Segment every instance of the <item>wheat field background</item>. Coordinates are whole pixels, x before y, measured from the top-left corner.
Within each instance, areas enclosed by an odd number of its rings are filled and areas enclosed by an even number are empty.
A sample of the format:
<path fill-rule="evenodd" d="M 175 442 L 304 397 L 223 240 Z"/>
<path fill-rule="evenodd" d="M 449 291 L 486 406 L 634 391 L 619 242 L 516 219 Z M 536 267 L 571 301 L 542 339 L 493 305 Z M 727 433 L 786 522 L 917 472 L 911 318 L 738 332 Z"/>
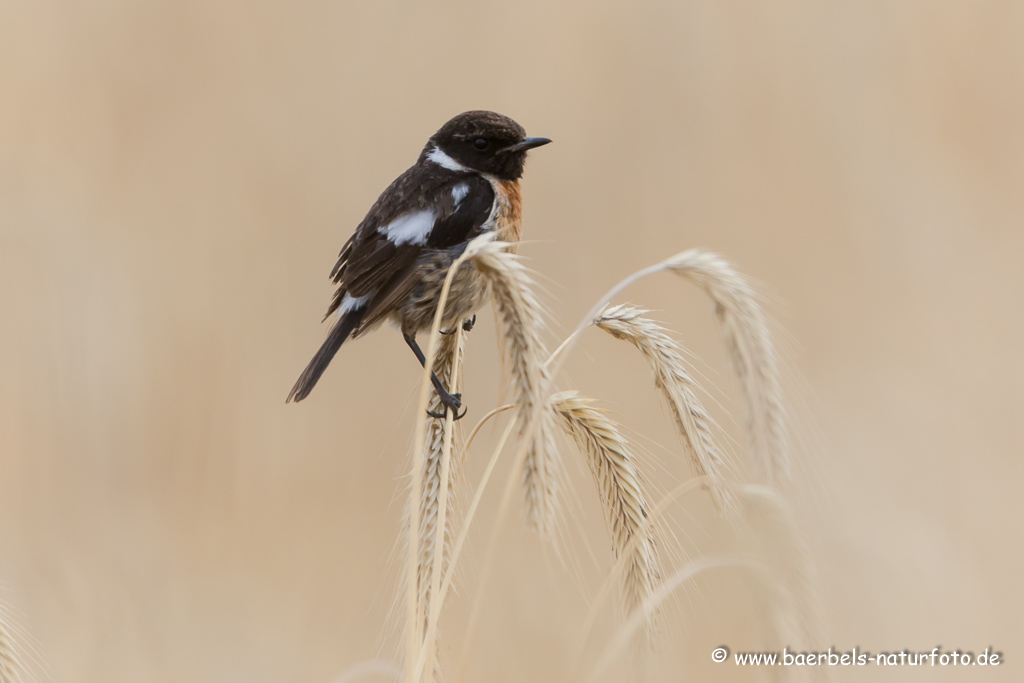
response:
<path fill-rule="evenodd" d="M 786 490 L 816 563 L 828 644 L 872 650 L 998 649 L 1007 663 L 996 670 L 843 669 L 837 680 L 1021 681 L 1024 435 L 1024 3 L 989 0 L 568 3 L 167 2 L 7 0 L 0 9 L 0 596 L 34 638 L 55 682 L 334 681 L 356 662 L 397 652 L 388 619 L 396 589 L 396 546 L 419 372 L 397 332 L 385 330 L 346 346 L 308 402 L 285 406 L 285 394 L 319 343 L 335 253 L 382 189 L 414 160 L 425 139 L 452 115 L 469 108 L 497 109 L 555 143 L 531 154 L 525 181 L 525 256 L 541 277 L 558 338 L 568 332 L 597 296 L 628 273 L 689 247 L 712 248 L 764 284 L 784 337 L 797 444 L 795 479 Z M 597 501 L 579 471 L 565 562 L 522 527 L 520 508 L 503 536 L 471 662 L 471 681 L 565 681 L 572 647 L 610 558 Z M 753 647 L 749 588 L 723 573 L 673 602 L 650 680 L 759 680 L 765 673 L 710 662 L 713 646 Z M 573 386 L 601 399 L 657 461 L 647 476 L 677 482 L 688 474 L 642 358 L 591 332 L 567 367 Z M 642 282 L 623 298 L 653 309 L 697 355 L 737 454 L 744 450 L 738 397 L 706 301 L 667 276 Z M 486 312 L 467 343 L 465 398 L 473 420 L 501 401 L 493 317 Z M 698 497 L 682 508 L 679 525 L 700 553 L 714 550 L 731 529 Z M 443 616 L 442 654 L 459 650 L 481 552 L 462 566 L 462 588 Z M 616 629 L 611 613 L 601 620 L 595 647 Z M 465 470 L 474 482 L 484 463 L 470 455 Z"/>

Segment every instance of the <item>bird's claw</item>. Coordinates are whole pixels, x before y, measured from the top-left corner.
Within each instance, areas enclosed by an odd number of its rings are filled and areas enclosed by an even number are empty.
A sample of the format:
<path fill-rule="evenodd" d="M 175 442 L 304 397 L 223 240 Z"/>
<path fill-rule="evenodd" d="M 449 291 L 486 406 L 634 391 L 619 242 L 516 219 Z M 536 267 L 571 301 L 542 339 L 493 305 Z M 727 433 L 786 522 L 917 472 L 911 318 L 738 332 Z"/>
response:
<path fill-rule="evenodd" d="M 459 409 L 462 405 L 460 392 L 455 394 L 442 394 L 439 396 L 442 404 L 445 406 L 446 410 L 442 411 L 436 411 L 426 410 L 428 415 L 436 419 L 445 419 L 447 415 L 447 409 L 451 410 L 454 422 L 461 419 L 468 413 L 468 408 L 459 413 Z"/>
<path fill-rule="evenodd" d="M 461 327 L 466 332 L 470 332 L 474 328 L 476 320 L 476 313 L 471 317 L 473 318 L 468 318 L 463 321 Z M 450 330 L 442 330 L 438 330 L 441 335 L 449 335 L 454 334 L 457 330 L 454 329 Z"/>
<path fill-rule="evenodd" d="M 445 419 L 447 416 L 447 411 L 444 413 L 428 410 L 427 409 L 427 414 L 431 417 L 438 419 Z M 453 418 L 454 421 L 458 421 L 464 417 L 468 411 L 468 408 L 457 414 Z"/>

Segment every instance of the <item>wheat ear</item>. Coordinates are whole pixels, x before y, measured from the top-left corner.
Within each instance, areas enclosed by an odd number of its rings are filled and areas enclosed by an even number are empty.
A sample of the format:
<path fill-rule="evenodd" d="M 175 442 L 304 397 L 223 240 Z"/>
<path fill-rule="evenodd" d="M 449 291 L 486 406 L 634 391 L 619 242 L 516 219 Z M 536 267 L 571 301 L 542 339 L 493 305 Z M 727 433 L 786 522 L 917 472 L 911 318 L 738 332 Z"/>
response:
<path fill-rule="evenodd" d="M 20 668 L 19 661 L 14 651 L 13 642 L 1 621 L 0 624 L 0 683 L 15 683 L 17 674 Z"/>
<path fill-rule="evenodd" d="M 472 257 L 473 263 L 489 282 L 495 306 L 499 314 L 506 352 L 510 362 L 510 377 L 521 438 L 528 437 L 533 415 L 537 415 L 538 421 L 523 464 L 523 482 L 525 490 L 528 521 L 533 528 L 543 535 L 551 534 L 556 518 L 559 482 L 561 475 L 560 464 L 554 439 L 554 416 L 546 393 L 550 378 L 546 364 L 547 351 L 541 337 L 544 317 L 543 308 L 534 294 L 533 280 L 520 257 L 508 250 L 510 245 L 496 241 L 480 242 Z"/>
<path fill-rule="evenodd" d="M 778 358 L 766 320 L 750 282 L 717 254 L 692 248 L 663 262 L 667 268 L 689 279 L 703 289 L 713 302 L 716 314 L 734 370 L 739 378 L 746 400 L 747 426 L 756 460 L 763 474 L 770 483 L 789 474 L 789 453 L 785 411 L 779 377 Z"/>
<path fill-rule="evenodd" d="M 0 612 L 0 683 L 16 683 L 22 680 L 22 673 L 25 669 L 17 651 L 16 643 L 11 630 L 5 621 L 4 616 Z"/>
<path fill-rule="evenodd" d="M 409 500 L 406 576 L 406 603 L 407 607 L 405 677 L 406 683 L 419 683 L 423 672 L 427 670 L 427 683 L 431 683 L 435 672 L 436 640 L 436 627 L 442 600 L 434 600 L 428 613 L 419 591 L 421 583 L 420 550 L 421 505 L 424 488 L 424 471 L 427 454 L 418 447 L 425 443 L 428 452 L 432 445 L 427 439 L 428 425 L 422 420 L 417 423 Z M 465 252 L 453 262 L 449 269 L 442 287 L 428 338 L 428 350 L 424 359 L 417 413 L 421 415 L 426 411 L 429 400 L 430 377 L 437 353 L 441 346 L 440 329 L 452 283 L 459 268 L 469 257 L 475 246 L 471 243 Z M 455 415 L 450 409 L 445 409 L 444 434 L 441 449 L 441 470 L 434 547 L 441 549 L 445 544 L 447 490 Z M 442 553 L 434 553 L 430 573 L 431 596 L 438 596 L 440 592 Z M 457 331 L 456 350 L 450 374 L 455 375 L 460 368 L 459 361 L 461 338 L 461 331 Z"/>
<path fill-rule="evenodd" d="M 623 593 L 627 611 L 631 613 L 649 597 L 658 579 L 656 547 L 653 530 L 648 520 L 650 512 L 636 464 L 637 457 L 616 423 L 593 405 L 593 401 L 579 396 L 577 392 L 564 392 L 552 396 L 552 403 L 563 427 L 587 456 L 589 466 L 598 489 L 612 537 L 612 548 L 616 558 L 622 557 L 625 564 L 623 576 Z"/>
<path fill-rule="evenodd" d="M 448 568 L 452 535 L 451 490 L 459 475 L 460 456 L 445 452 L 446 421 L 427 417 L 426 422 L 426 438 L 423 448 L 422 486 L 420 500 L 419 547 L 417 569 L 419 598 L 422 602 L 424 616 L 430 615 L 431 578 L 436 552 L 441 551 L 440 564 L 442 575 Z M 450 392 L 456 393 L 460 390 L 463 343 L 462 330 L 440 336 L 435 356 L 434 372 Z M 442 413 L 445 409 L 438 394 L 432 392 L 429 405 L 432 412 Z M 443 534 L 438 529 L 439 523 L 444 525 Z"/>
<path fill-rule="evenodd" d="M 648 362 L 654 374 L 655 385 L 662 395 L 671 412 L 696 475 L 708 478 L 706 486 L 719 509 L 730 509 L 734 501 L 724 478 L 725 459 L 712 430 L 713 421 L 697 397 L 698 385 L 688 371 L 680 345 L 656 322 L 643 316 L 649 311 L 627 304 L 608 307 L 594 321 L 595 325 L 618 339 L 626 341 L 636 347 Z"/>

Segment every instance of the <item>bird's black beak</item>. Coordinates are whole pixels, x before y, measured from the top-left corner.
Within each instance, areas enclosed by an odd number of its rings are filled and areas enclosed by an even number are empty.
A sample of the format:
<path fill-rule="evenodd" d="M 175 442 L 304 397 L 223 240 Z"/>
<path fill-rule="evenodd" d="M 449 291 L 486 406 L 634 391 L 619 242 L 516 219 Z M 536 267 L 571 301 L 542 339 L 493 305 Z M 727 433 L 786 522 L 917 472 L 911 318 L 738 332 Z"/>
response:
<path fill-rule="evenodd" d="M 500 150 L 502 152 L 521 152 L 545 145 L 553 141 L 549 139 L 541 137 L 526 137 L 520 142 Z"/>

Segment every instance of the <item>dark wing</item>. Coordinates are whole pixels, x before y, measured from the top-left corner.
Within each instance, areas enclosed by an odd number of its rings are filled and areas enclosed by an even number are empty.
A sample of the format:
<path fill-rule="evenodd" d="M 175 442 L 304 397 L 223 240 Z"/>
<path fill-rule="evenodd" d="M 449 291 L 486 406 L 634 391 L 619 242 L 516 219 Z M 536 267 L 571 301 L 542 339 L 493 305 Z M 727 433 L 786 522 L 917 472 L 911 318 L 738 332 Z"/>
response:
<path fill-rule="evenodd" d="M 428 237 L 426 246 L 431 249 L 447 249 L 469 241 L 480 234 L 493 209 L 495 197 L 494 191 L 490 183 L 481 177 L 474 175 L 450 184 L 442 198 L 446 201 L 449 196 L 453 201 L 452 209 L 440 216 Z"/>
<path fill-rule="evenodd" d="M 447 185 L 437 198 L 438 214 L 424 244 L 413 249 L 410 245 L 399 245 L 395 260 L 404 264 L 402 270 L 394 274 L 381 289 L 377 291 L 370 302 L 356 335 L 369 328 L 400 306 L 412 292 L 419 280 L 418 267 L 422 256 L 432 251 L 449 249 L 464 245 L 482 232 L 482 228 L 491 215 L 494 203 L 494 190 L 486 180 L 477 176 L 469 176 Z M 416 256 L 409 256 L 414 250 Z"/>
<path fill-rule="evenodd" d="M 325 317 L 329 317 L 338 309 L 353 283 L 358 284 L 359 276 L 373 269 L 372 263 L 385 263 L 392 254 L 386 242 L 379 239 L 378 227 L 389 223 L 408 208 L 417 208 L 414 195 L 418 187 L 435 184 L 429 181 L 434 179 L 425 175 L 421 166 L 413 166 L 393 181 L 389 187 L 382 193 L 342 249 L 338 260 L 331 273 L 331 278 L 338 287 Z M 352 292 L 352 297 L 365 295 Z"/>
<path fill-rule="evenodd" d="M 489 182 L 474 174 L 459 174 L 439 168 L 414 167 L 397 179 L 380 198 L 343 248 L 331 276 L 339 287 L 328 311 L 328 317 L 340 306 L 346 294 L 355 297 L 373 295 L 361 328 L 369 327 L 383 317 L 405 298 L 415 283 L 415 265 L 425 249 L 445 249 L 466 242 L 479 234 L 490 216 L 494 202 L 494 192 Z"/>

